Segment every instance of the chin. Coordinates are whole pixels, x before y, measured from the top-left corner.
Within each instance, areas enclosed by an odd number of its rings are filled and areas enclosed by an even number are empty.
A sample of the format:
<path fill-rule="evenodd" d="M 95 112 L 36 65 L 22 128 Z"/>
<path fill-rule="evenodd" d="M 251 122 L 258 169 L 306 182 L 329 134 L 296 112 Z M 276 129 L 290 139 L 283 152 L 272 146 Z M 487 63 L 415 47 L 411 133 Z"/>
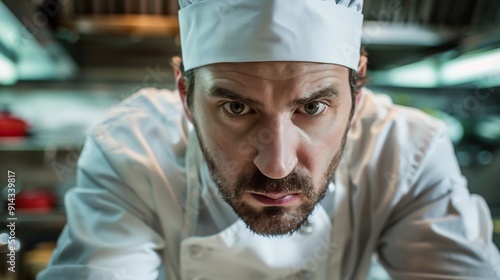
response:
<path fill-rule="evenodd" d="M 235 211 L 245 223 L 248 229 L 256 234 L 267 237 L 271 237 L 287 235 L 291 235 L 300 229 L 314 209 L 315 204 L 309 203 L 306 203 L 294 208 L 278 206 L 268 206 L 258 210 L 246 204 L 240 204 Z"/>

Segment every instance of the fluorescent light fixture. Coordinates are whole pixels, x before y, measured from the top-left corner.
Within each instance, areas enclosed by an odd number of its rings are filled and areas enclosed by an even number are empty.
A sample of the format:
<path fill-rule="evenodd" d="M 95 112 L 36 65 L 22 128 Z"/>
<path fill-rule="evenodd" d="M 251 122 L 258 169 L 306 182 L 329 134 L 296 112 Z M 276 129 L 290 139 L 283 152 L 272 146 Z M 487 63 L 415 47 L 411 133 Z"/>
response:
<path fill-rule="evenodd" d="M 374 82 L 396 86 L 423 88 L 428 88 L 442 86 L 458 85 L 467 83 L 471 83 L 481 88 L 495 87 L 500 85 L 500 48 L 489 51 L 466 55 L 447 61 L 441 63 L 437 60 L 431 58 L 407 65 L 391 69 L 385 72 L 379 71 L 375 72 L 372 76 Z"/>
<path fill-rule="evenodd" d="M 423 88 L 430 87 L 434 87 L 438 85 L 438 75 L 437 68 L 433 60 L 424 60 L 419 62 L 396 68 L 388 71 L 387 76 L 387 81 L 392 85 L 398 86 L 413 87 Z"/>
<path fill-rule="evenodd" d="M 6 85 L 10 85 L 14 84 L 17 80 L 17 72 L 15 64 L 2 54 L 0 52 L 0 84 Z"/>
<path fill-rule="evenodd" d="M 20 39 L 18 34 L 19 30 L 19 26 L 18 21 L 16 18 L 5 5 L 1 0 L 0 2 L 0 35 L 1 33 L 0 40 L 5 46 L 12 50 L 16 48 L 16 42 Z"/>
<path fill-rule="evenodd" d="M 500 48 L 498 48 L 493 50 L 485 52 L 463 56 L 444 63 L 443 64 L 440 71 L 441 76 L 440 77 L 443 84 L 448 85 L 458 84 L 476 81 L 479 80 L 489 80 L 499 76 L 500 76 Z M 499 81 L 497 79 L 493 79 L 497 81 L 490 81 L 493 82 Z"/>
<path fill-rule="evenodd" d="M 37 38 L 33 36 L 25 25 L 24 20 L 32 21 L 35 16 L 28 7 L 24 7 L 17 17 L 22 17 L 21 21 L 13 14 L 4 3 L 0 1 L 0 44 L 4 50 L 0 52 L 0 84 L 4 84 L 11 85 L 18 81 L 29 80 L 42 80 L 63 79 L 71 76 L 76 73 L 77 67 L 69 56 L 65 51 L 49 34 L 48 25 L 44 24 L 35 25 L 39 32 Z"/>
<path fill-rule="evenodd" d="M 454 33 L 453 30 L 441 28 L 430 28 L 418 25 L 390 23 L 386 21 L 364 21 L 362 32 L 362 44 L 369 45 L 392 45 L 415 46 L 439 46 L 446 42 L 453 37 Z"/>

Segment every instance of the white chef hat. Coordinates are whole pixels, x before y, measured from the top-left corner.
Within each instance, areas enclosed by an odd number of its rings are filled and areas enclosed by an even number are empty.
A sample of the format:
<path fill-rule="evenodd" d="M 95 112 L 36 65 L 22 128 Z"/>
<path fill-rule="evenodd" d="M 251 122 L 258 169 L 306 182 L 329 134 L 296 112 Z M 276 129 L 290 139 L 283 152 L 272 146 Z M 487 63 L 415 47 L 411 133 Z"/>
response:
<path fill-rule="evenodd" d="M 182 53 L 184 69 L 187 70 L 214 63 L 231 62 L 276 61 L 298 61 L 339 64 L 357 71 L 360 51 L 362 20 L 362 0 L 203 0 L 179 0 L 180 6 L 179 17 Z"/>

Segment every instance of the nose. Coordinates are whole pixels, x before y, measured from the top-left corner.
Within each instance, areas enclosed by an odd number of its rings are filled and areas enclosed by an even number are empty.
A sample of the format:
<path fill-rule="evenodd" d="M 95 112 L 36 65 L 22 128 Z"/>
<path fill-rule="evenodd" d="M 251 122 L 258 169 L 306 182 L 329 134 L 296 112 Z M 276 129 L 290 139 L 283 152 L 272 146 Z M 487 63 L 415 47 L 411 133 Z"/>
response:
<path fill-rule="evenodd" d="M 257 147 L 258 151 L 256 156 L 254 159 L 254 163 L 259 170 L 266 176 L 272 179 L 280 179 L 289 175 L 296 166 L 298 162 L 297 153 L 298 137 L 291 126 L 286 120 L 277 120 L 269 127 L 261 129 L 258 134 L 258 139 L 261 143 Z"/>

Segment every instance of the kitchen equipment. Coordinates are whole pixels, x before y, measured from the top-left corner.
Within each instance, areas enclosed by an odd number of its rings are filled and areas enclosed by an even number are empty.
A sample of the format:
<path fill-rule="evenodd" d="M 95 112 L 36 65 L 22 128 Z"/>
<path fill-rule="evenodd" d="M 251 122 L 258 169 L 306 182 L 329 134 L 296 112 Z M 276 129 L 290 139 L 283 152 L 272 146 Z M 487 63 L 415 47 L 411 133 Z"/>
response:
<path fill-rule="evenodd" d="M 12 115 L 11 112 L 5 109 L 0 112 L 0 137 L 24 137 L 28 135 L 29 125 L 23 120 L 19 118 Z"/>
<path fill-rule="evenodd" d="M 35 189 L 25 189 L 17 194 L 16 199 L 16 208 L 20 210 L 29 210 L 39 212 L 50 212 L 53 208 L 56 202 L 57 198 L 55 194 L 51 190 Z"/>

